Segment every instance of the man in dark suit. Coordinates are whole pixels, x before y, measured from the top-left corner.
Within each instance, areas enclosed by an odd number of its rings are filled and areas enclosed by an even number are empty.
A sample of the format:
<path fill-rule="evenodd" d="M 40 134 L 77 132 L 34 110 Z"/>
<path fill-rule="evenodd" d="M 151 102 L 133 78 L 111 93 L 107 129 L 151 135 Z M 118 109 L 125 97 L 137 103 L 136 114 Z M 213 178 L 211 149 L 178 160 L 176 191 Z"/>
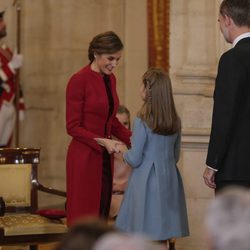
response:
<path fill-rule="evenodd" d="M 206 163 L 207 167 L 204 172 L 203 177 L 206 185 L 217 191 L 228 185 L 237 185 L 250 187 L 250 0 L 223 0 L 220 7 L 219 22 L 221 31 L 226 41 L 233 44 L 233 48 L 222 55 L 220 59 L 216 81 L 214 95 L 214 103 L 211 133 Z"/>

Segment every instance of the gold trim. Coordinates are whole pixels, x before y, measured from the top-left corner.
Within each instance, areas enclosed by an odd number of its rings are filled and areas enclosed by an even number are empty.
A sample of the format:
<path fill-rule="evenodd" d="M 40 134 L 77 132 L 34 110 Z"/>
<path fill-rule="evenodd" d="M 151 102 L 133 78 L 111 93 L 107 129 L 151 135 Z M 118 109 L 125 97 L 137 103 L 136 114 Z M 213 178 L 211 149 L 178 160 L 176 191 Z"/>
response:
<path fill-rule="evenodd" d="M 170 4 L 170 0 L 148 0 L 147 5 L 148 3 L 148 55 L 149 53 L 148 60 L 148 67 L 158 67 L 162 68 L 167 71 L 169 71 L 169 20 Z"/>

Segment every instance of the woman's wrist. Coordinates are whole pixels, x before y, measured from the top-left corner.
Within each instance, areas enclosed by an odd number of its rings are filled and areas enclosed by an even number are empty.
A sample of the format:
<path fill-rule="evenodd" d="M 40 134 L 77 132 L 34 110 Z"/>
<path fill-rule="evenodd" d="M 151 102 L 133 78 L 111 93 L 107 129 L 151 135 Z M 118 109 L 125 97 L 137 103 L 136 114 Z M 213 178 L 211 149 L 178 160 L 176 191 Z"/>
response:
<path fill-rule="evenodd" d="M 104 147 L 105 147 L 105 140 L 107 139 L 103 138 L 94 138 L 97 142 L 98 144 Z"/>

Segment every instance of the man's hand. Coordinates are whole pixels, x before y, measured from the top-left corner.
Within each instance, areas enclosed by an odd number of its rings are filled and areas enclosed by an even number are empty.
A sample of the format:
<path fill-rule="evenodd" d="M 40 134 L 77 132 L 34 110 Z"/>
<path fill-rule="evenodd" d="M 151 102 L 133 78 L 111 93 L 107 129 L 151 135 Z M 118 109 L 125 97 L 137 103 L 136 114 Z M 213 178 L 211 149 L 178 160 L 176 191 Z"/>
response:
<path fill-rule="evenodd" d="M 214 189 L 216 188 L 216 185 L 214 181 L 215 177 L 215 171 L 207 167 L 204 172 L 203 175 L 204 180 L 206 185 L 211 188 Z"/>

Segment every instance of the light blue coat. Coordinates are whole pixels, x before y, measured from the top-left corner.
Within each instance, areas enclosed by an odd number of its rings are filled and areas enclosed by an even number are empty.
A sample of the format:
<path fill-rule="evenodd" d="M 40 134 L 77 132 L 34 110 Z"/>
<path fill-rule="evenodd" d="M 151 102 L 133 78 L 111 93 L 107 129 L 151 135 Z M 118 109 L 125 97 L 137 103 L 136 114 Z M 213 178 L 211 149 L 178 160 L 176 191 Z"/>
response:
<path fill-rule="evenodd" d="M 135 117 L 132 139 L 132 147 L 124 154 L 124 158 L 132 168 L 132 171 L 127 188 L 116 222 L 117 228 L 123 231 L 133 233 L 140 233 L 144 234 L 153 240 L 165 240 L 170 238 L 188 236 L 189 234 L 187 214 L 184 191 L 181 177 L 176 165 L 179 158 L 180 148 L 180 135 L 175 134 L 173 135 L 165 136 L 153 133 L 141 119 Z"/>

